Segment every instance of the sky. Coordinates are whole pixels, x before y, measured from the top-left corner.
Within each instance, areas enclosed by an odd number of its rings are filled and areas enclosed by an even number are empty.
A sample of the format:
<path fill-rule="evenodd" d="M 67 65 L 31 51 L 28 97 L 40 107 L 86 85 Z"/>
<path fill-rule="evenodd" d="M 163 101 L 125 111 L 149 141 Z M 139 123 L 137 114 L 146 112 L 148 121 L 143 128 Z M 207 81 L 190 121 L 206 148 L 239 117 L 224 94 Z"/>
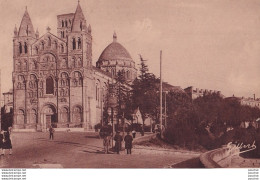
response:
<path fill-rule="evenodd" d="M 118 40 L 130 53 L 138 68 L 140 54 L 146 59 L 150 72 L 159 75 L 160 50 L 162 50 L 163 72 L 163 80 L 173 85 L 184 88 L 191 86 L 204 89 L 219 90 L 226 96 L 253 97 L 253 93 L 260 98 L 260 0 L 254 0 L 142 0 L 79 0 L 88 24 L 91 24 L 93 40 L 93 66 L 107 45 L 111 43 L 114 30 L 117 34 Z M 41 36 L 46 33 L 46 28 L 50 26 L 52 34 L 57 34 L 57 15 L 75 12 L 78 0 L 0 0 L 0 14 L 1 18 L 0 37 L 0 61 L 2 92 L 8 91 L 12 86 L 12 69 L 13 65 L 12 50 L 12 40 L 15 24 L 18 30 L 26 5 L 36 32 L 37 27 Z"/>

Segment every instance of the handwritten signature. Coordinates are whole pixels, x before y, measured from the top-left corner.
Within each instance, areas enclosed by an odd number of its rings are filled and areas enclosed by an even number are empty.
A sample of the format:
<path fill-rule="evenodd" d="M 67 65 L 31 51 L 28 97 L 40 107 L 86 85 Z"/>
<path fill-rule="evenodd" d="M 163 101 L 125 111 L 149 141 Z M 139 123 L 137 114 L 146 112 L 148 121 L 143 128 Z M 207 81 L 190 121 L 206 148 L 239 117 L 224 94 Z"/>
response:
<path fill-rule="evenodd" d="M 256 150 L 255 140 L 252 144 L 253 145 L 249 144 L 246 144 L 248 145 L 241 143 L 239 143 L 235 144 L 231 142 L 228 143 L 227 146 L 229 149 L 230 152 L 232 150 L 238 148 L 239 150 L 244 149 L 244 150 L 237 153 L 235 154 L 239 154 L 254 150 L 255 148 Z"/>

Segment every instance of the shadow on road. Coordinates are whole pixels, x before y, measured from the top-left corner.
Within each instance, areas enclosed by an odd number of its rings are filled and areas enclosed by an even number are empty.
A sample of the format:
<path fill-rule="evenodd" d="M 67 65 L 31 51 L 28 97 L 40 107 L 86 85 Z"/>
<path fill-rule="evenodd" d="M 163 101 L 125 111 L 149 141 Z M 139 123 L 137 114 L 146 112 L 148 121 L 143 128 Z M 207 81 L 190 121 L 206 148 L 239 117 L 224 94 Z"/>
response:
<path fill-rule="evenodd" d="M 99 136 L 94 136 L 88 135 L 84 137 L 87 138 L 94 138 L 99 139 Z"/>
<path fill-rule="evenodd" d="M 200 163 L 200 159 L 201 158 L 198 157 L 194 158 L 184 161 L 181 162 L 173 165 L 172 168 L 203 168 L 203 166 L 201 162 Z"/>

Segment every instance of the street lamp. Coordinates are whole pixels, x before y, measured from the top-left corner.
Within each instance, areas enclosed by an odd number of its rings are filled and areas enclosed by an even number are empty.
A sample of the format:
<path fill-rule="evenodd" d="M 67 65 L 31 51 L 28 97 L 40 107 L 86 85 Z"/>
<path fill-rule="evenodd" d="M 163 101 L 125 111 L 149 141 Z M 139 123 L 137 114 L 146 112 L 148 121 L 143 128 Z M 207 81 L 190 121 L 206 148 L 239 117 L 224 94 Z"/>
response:
<path fill-rule="evenodd" d="M 111 107 L 108 108 L 108 113 L 111 118 L 112 128 L 112 149 L 113 147 L 113 142 L 114 130 L 113 117 L 114 116 L 113 107 L 109 108 Z"/>
<path fill-rule="evenodd" d="M 165 95 L 165 108 L 164 121 L 164 126 L 166 130 L 167 127 L 167 102 L 166 98 L 168 93 L 168 91 L 164 91 Z"/>
<path fill-rule="evenodd" d="M 124 112 L 126 105 L 125 107 L 125 103 L 122 103 L 121 106 L 122 114 L 123 128 L 123 138 L 125 134 L 125 123 Z"/>

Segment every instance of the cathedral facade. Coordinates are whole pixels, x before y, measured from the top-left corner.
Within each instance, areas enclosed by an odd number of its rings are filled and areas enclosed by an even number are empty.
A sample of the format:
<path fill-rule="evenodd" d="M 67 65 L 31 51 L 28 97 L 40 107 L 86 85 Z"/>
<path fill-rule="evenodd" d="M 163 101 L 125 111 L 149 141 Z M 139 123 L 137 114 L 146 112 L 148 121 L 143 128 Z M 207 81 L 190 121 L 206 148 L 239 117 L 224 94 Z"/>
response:
<path fill-rule="evenodd" d="M 135 63 L 127 51 L 117 40 L 116 34 L 113 35 L 113 42 L 107 46 L 100 56 L 94 67 L 92 64 L 92 43 L 91 26 L 87 22 L 81 8 L 80 4 L 78 4 L 75 13 L 63 14 L 57 16 L 57 35 L 52 34 L 49 27 L 46 33 L 40 37 L 38 30 L 35 31 L 27 9 L 23 15 L 19 30 L 15 26 L 13 42 L 13 108 L 14 112 L 13 127 L 14 130 L 20 130 L 45 131 L 51 124 L 56 128 L 83 128 L 86 130 L 91 130 L 98 123 L 102 122 L 103 112 L 105 99 L 108 94 L 108 85 L 119 71 L 123 72 L 126 80 L 130 83 L 136 78 L 137 74 Z"/>

